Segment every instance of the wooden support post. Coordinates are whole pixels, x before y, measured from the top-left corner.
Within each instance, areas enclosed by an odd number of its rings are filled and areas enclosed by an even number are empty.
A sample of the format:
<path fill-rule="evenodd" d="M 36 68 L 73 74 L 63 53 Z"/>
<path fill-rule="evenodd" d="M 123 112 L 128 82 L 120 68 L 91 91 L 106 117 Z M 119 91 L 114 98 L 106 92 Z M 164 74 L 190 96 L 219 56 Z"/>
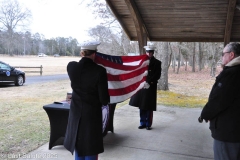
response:
<path fill-rule="evenodd" d="M 231 41 L 230 37 L 231 39 L 231 32 L 233 20 L 235 8 L 236 8 L 236 0 L 229 0 L 228 9 L 227 17 L 226 22 L 225 32 L 224 39 L 224 46 L 225 46 Z"/>
<path fill-rule="evenodd" d="M 42 68 L 43 68 L 41 64 L 40 69 L 40 74 L 42 77 Z"/>
<path fill-rule="evenodd" d="M 146 51 L 142 48 L 147 45 L 147 38 L 146 34 L 143 33 L 141 37 L 140 35 L 138 38 L 139 46 L 139 50 L 140 54 L 144 54 L 145 52 Z"/>
<path fill-rule="evenodd" d="M 137 34 L 137 38 L 139 45 L 139 52 L 140 54 L 144 54 L 144 48 L 143 50 L 144 45 L 148 44 L 147 43 L 147 37 L 149 40 L 149 35 L 148 31 L 145 26 L 143 22 L 142 18 L 136 5 L 134 0 L 125 0 L 125 2 L 131 14 L 131 16 L 133 19 L 135 26 Z"/>

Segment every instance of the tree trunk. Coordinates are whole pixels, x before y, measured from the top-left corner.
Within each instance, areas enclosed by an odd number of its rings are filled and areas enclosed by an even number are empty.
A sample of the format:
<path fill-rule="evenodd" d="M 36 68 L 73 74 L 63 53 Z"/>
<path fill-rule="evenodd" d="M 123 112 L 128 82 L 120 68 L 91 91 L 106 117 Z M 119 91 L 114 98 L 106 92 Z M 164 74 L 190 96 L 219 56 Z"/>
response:
<path fill-rule="evenodd" d="M 176 70 L 176 55 L 174 51 L 173 53 L 173 58 L 172 63 L 173 71 L 175 74 Z"/>
<path fill-rule="evenodd" d="M 195 55 L 195 44 L 197 43 L 193 42 L 193 55 L 192 59 L 193 57 L 192 62 L 192 72 L 195 72 L 195 58 L 196 60 Z"/>
<path fill-rule="evenodd" d="M 187 71 L 187 65 L 188 67 L 187 60 L 189 58 L 186 58 L 185 61 L 185 71 Z"/>
<path fill-rule="evenodd" d="M 200 71 L 204 68 L 203 61 L 203 55 L 201 43 L 199 41 L 199 71 Z"/>
<path fill-rule="evenodd" d="M 158 84 L 159 84 L 158 87 L 158 89 L 163 90 L 169 90 L 168 83 L 168 64 L 169 66 L 168 61 L 169 57 L 168 50 L 168 42 L 163 42 L 162 45 L 163 45 L 162 60 L 162 68 L 161 77 Z"/>
<path fill-rule="evenodd" d="M 211 70 L 210 75 L 213 77 L 215 77 L 217 63 L 215 59 L 215 58 L 217 54 L 217 50 L 216 45 L 211 46 L 213 47 L 213 54 L 211 64 Z"/>
<path fill-rule="evenodd" d="M 181 47 L 179 45 L 179 57 L 178 62 L 177 75 L 179 72 L 181 59 Z"/>
<path fill-rule="evenodd" d="M 171 43 L 169 41 L 170 54 L 170 56 L 168 64 L 168 70 L 171 64 L 172 58 L 172 52 Z"/>
<path fill-rule="evenodd" d="M 211 77 L 215 77 L 216 69 L 216 63 L 213 61 L 211 65 L 211 74 L 210 72 Z"/>

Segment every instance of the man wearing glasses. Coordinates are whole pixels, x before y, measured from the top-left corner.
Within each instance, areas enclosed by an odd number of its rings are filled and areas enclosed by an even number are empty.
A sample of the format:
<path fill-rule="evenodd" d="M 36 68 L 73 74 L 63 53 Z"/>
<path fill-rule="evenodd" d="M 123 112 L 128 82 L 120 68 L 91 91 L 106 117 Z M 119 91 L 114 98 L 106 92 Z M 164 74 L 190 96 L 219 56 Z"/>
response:
<path fill-rule="evenodd" d="M 206 122 L 210 121 L 210 128 L 214 142 L 213 147 L 215 160 L 240 160 L 240 43 L 228 43 L 223 50 L 222 59 L 222 64 L 223 68 L 222 72 L 218 75 L 210 93 L 208 101 L 202 111 L 199 120 L 200 124 L 204 119 Z"/>

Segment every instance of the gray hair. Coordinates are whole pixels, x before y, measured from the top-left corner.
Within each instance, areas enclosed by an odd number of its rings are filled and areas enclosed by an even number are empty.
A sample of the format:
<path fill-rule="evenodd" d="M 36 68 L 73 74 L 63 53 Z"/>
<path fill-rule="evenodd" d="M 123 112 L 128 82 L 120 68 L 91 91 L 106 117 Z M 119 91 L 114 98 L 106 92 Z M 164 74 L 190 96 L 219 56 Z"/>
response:
<path fill-rule="evenodd" d="M 236 57 L 240 56 L 240 44 L 236 42 L 232 42 L 226 45 L 226 46 L 229 52 L 234 52 L 235 56 Z"/>

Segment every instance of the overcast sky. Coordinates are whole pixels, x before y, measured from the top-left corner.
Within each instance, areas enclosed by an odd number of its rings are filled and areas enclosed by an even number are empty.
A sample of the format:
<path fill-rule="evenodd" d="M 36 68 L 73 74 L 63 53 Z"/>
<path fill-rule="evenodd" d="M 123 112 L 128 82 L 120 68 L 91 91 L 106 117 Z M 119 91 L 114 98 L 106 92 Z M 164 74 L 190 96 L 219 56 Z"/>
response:
<path fill-rule="evenodd" d="M 45 35 L 45 38 L 68 37 L 76 38 L 79 42 L 84 41 L 89 38 L 87 32 L 88 29 L 100 24 L 100 20 L 95 19 L 90 9 L 86 7 L 87 0 L 18 0 L 20 4 L 26 7 L 31 10 L 33 19 L 30 28 L 32 33 L 39 33 Z"/>

